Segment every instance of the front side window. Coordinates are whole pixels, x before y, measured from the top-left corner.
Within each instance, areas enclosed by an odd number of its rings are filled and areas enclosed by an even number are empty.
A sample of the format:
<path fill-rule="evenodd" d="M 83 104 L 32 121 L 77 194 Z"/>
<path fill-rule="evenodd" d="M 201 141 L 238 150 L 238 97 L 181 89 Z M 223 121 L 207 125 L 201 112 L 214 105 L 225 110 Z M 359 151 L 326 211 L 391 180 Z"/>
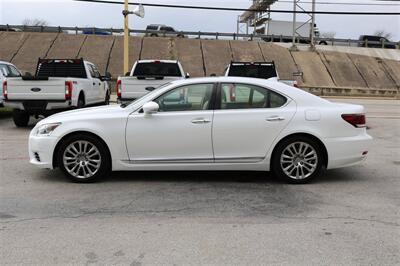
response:
<path fill-rule="evenodd" d="M 21 76 L 20 72 L 14 67 L 10 65 L 8 65 L 9 73 L 8 77 L 17 77 Z"/>
<path fill-rule="evenodd" d="M 9 74 L 9 70 L 6 64 L 0 64 L 0 71 L 3 76 L 7 77 Z"/>
<path fill-rule="evenodd" d="M 209 109 L 211 101 L 214 84 L 210 83 L 205 84 L 198 84 L 188 85 L 176 88 L 167 92 L 153 101 L 159 104 L 159 112 L 180 111 L 186 111 L 207 110 Z"/>
<path fill-rule="evenodd" d="M 221 85 L 221 101 L 220 105 L 221 109 L 238 109 L 261 108 L 276 108 L 281 106 L 286 103 L 287 99 L 281 95 L 265 88 L 248 84 L 243 84 L 225 83 Z"/>

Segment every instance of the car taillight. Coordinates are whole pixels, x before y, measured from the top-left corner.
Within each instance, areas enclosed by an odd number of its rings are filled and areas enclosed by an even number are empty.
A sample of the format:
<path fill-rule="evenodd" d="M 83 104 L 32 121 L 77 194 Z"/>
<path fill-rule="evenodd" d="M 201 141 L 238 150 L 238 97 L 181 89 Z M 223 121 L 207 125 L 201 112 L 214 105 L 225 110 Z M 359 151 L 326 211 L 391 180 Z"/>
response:
<path fill-rule="evenodd" d="M 342 114 L 341 116 L 344 120 L 352 125 L 357 128 L 359 128 L 366 127 L 366 123 L 365 114 Z"/>
<path fill-rule="evenodd" d="M 7 83 L 6 79 L 3 83 L 3 97 L 6 101 L 8 97 Z"/>
<path fill-rule="evenodd" d="M 70 100 L 72 96 L 72 90 L 73 86 L 72 81 L 65 81 L 65 98 L 66 100 Z"/>
<path fill-rule="evenodd" d="M 116 86 L 117 98 L 120 99 L 121 97 L 121 80 L 117 80 Z"/>

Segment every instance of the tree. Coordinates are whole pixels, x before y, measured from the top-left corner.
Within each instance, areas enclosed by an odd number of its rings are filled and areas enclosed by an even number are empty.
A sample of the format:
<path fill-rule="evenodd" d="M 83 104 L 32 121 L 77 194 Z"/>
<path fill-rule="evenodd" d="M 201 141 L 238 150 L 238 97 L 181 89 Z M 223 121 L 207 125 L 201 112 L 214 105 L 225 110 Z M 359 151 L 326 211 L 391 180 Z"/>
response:
<path fill-rule="evenodd" d="M 385 38 L 389 40 L 392 38 L 392 34 L 391 33 L 384 30 L 379 30 L 375 31 L 374 35 L 379 36 Z"/>
<path fill-rule="evenodd" d="M 32 19 L 27 19 L 29 18 L 25 19 L 24 19 L 22 23 L 25 26 L 48 26 L 48 22 L 42 19 L 36 19 L 38 18 Z"/>

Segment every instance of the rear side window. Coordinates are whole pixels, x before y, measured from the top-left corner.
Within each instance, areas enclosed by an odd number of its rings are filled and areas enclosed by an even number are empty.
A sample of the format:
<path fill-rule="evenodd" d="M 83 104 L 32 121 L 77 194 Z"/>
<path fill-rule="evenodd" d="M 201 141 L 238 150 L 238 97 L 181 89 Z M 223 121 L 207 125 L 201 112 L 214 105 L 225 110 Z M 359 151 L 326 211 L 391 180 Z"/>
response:
<path fill-rule="evenodd" d="M 228 76 L 250 77 L 267 79 L 273 77 L 277 77 L 276 71 L 274 66 L 272 65 L 267 65 L 248 64 L 244 65 L 231 65 L 229 71 Z"/>
<path fill-rule="evenodd" d="M 160 77 L 167 76 L 171 76 L 178 77 L 182 76 L 181 73 L 180 69 L 177 63 L 170 63 L 154 62 L 150 62 L 148 63 L 138 63 L 135 68 L 134 71 L 133 76 L 143 77 L 148 76 Z"/>
<path fill-rule="evenodd" d="M 8 65 L 9 73 L 8 77 L 17 77 L 21 76 L 20 72 L 14 67 L 10 65 Z"/>
<path fill-rule="evenodd" d="M 9 74 L 9 70 L 6 64 L 0 64 L 0 69 L 1 75 L 7 77 Z"/>
<path fill-rule="evenodd" d="M 241 109 L 264 108 L 275 108 L 283 106 L 287 101 L 285 97 L 273 91 L 261 87 L 248 84 L 241 84 L 225 83 L 221 85 L 221 103 L 220 105 L 221 109 Z"/>

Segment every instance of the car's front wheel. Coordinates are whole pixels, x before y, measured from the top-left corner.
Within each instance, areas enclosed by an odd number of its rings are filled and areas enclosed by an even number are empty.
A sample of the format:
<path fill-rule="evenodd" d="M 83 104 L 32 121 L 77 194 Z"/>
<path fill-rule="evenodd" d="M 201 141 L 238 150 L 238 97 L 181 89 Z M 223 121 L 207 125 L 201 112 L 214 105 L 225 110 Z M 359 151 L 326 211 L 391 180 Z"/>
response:
<path fill-rule="evenodd" d="M 295 137 L 289 138 L 279 143 L 273 155 L 272 168 L 273 172 L 280 178 L 290 183 L 302 184 L 308 182 L 319 175 L 321 172 L 324 160 L 320 145 L 312 138 L 300 136 L 302 137 Z"/>
<path fill-rule="evenodd" d="M 109 152 L 105 144 L 100 140 L 92 135 L 80 134 L 69 136 L 62 142 L 58 151 L 58 165 L 66 176 L 73 181 L 82 183 L 95 181 L 103 177 L 109 173 L 111 169 Z"/>

